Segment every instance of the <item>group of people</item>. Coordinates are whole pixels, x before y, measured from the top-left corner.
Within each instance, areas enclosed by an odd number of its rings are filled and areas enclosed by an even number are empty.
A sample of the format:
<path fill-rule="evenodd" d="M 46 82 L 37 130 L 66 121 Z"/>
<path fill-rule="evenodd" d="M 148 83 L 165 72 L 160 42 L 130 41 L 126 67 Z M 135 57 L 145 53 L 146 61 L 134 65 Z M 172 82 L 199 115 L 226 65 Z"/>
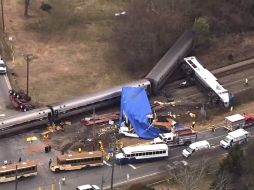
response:
<path fill-rule="evenodd" d="M 4 165 L 12 164 L 12 163 L 11 159 L 8 163 L 8 160 L 4 160 L 3 164 L 4 162 Z M 18 162 L 21 162 L 21 157 L 19 157 Z"/>
<path fill-rule="evenodd" d="M 216 129 L 215 125 L 212 125 L 211 128 L 212 133 L 215 133 L 215 129 Z M 192 123 L 192 129 L 194 129 L 196 122 L 194 120 Z"/>

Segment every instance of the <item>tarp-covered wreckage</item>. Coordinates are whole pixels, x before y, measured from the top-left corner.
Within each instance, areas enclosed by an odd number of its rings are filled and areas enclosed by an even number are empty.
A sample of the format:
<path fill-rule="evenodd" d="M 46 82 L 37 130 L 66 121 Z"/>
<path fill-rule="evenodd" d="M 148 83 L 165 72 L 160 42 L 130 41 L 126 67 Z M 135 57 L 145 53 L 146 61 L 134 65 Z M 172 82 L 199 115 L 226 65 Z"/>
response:
<path fill-rule="evenodd" d="M 160 130 L 156 128 L 151 125 L 152 116 L 152 112 L 151 108 L 145 89 L 141 87 L 123 87 L 122 89 L 121 102 L 121 109 L 119 123 L 120 128 L 120 132 L 121 132 L 121 128 L 124 129 L 129 129 L 122 133 L 126 135 L 126 136 L 141 137 L 139 138 L 149 139 L 153 139 L 159 136 Z"/>

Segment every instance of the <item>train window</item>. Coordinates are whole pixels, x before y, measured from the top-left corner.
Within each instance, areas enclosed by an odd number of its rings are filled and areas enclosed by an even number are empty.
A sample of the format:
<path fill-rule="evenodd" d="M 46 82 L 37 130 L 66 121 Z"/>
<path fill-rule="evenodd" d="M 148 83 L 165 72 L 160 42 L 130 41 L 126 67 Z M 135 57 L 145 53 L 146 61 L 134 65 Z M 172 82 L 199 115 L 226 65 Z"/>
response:
<path fill-rule="evenodd" d="M 198 68 L 197 67 L 195 64 L 195 62 L 194 64 L 192 60 L 189 60 L 189 64 L 194 68 Z"/>

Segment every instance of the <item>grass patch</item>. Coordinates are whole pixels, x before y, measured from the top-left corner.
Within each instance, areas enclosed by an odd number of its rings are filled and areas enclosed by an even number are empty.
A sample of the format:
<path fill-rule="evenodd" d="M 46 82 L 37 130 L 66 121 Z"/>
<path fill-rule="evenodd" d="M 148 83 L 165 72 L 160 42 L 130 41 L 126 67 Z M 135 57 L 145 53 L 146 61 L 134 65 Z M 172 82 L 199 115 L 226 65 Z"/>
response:
<path fill-rule="evenodd" d="M 43 36 L 54 37 L 59 35 L 64 36 L 68 39 L 85 41 L 90 40 L 94 40 L 98 35 L 103 34 L 110 28 L 112 19 L 114 18 L 114 13 L 118 10 L 119 12 L 119 7 L 124 7 L 123 1 L 104 1 L 98 0 L 90 1 L 92 0 L 83 1 L 79 0 L 65 1 L 53 0 L 49 0 L 49 4 L 53 7 L 50 15 L 40 10 L 39 15 L 37 15 L 41 18 L 27 23 L 26 29 L 39 33 Z M 37 9 L 39 8 L 34 6 L 33 9 Z"/>

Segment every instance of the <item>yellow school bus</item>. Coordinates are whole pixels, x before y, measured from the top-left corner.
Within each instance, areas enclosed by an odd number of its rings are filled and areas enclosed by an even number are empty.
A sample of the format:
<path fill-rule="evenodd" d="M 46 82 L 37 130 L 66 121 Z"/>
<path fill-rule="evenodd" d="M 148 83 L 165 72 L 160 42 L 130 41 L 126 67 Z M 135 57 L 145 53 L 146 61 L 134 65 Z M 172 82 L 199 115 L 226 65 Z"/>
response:
<path fill-rule="evenodd" d="M 14 163 L 1 166 L 0 167 L 0 183 L 6 182 L 13 181 L 16 179 L 16 174 L 18 179 L 20 178 L 32 176 L 36 176 L 37 174 L 37 164 L 35 161 L 31 160 L 28 160 L 30 161 Z M 17 175 L 16 172 L 16 167 L 17 169 Z"/>
<path fill-rule="evenodd" d="M 93 152 L 88 152 L 74 153 L 61 155 L 57 157 L 57 159 L 50 164 L 50 169 L 55 172 L 58 172 L 62 170 L 75 170 L 82 169 L 88 167 L 102 166 L 103 164 L 103 155 L 101 151 L 91 151 Z"/>

